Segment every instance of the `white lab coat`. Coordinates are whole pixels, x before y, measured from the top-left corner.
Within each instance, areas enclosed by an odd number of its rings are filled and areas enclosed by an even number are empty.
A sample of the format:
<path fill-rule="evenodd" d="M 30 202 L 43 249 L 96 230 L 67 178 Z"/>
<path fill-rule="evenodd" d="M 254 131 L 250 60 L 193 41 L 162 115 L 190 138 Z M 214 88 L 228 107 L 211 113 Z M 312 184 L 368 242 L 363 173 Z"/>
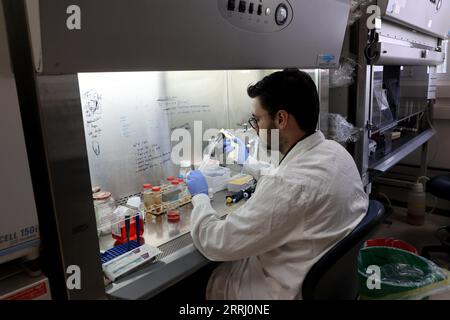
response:
<path fill-rule="evenodd" d="M 279 167 L 259 180 L 255 193 L 247 203 L 223 220 L 218 218 L 207 195 L 198 195 L 193 198 L 194 209 L 191 216 L 192 236 L 195 246 L 204 256 L 213 261 L 224 261 L 214 272 L 209 281 L 207 292 L 207 299 L 280 299 L 287 300 L 301 298 L 301 287 L 306 274 L 315 262 L 338 242 L 351 232 L 362 220 L 368 208 L 368 197 L 364 191 L 360 177 L 353 159 L 343 147 L 334 141 L 326 140 L 320 131 L 299 143 L 290 151 Z"/>

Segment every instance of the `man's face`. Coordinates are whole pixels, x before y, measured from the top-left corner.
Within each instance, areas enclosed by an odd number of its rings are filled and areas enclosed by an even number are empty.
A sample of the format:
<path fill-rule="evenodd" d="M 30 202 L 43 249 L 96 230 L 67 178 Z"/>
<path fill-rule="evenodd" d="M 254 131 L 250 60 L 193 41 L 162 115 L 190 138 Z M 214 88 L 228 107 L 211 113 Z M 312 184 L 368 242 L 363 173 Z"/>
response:
<path fill-rule="evenodd" d="M 262 144 L 268 151 L 272 150 L 271 139 L 271 130 L 277 129 L 276 125 L 274 121 L 266 109 L 262 106 L 259 97 L 253 99 L 252 112 L 252 116 L 255 120 L 256 124 L 256 128 L 255 129 L 259 137 Z"/>

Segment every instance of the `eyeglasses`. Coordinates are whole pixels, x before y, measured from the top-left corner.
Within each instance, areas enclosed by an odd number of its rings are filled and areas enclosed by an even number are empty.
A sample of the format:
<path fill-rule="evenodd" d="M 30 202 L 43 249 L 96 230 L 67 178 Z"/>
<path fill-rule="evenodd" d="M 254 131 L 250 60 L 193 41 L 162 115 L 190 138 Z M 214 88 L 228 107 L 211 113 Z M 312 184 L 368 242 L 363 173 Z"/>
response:
<path fill-rule="evenodd" d="M 249 119 L 248 122 L 253 129 L 257 130 L 259 128 L 258 124 L 258 120 L 254 117 L 253 117 Z"/>

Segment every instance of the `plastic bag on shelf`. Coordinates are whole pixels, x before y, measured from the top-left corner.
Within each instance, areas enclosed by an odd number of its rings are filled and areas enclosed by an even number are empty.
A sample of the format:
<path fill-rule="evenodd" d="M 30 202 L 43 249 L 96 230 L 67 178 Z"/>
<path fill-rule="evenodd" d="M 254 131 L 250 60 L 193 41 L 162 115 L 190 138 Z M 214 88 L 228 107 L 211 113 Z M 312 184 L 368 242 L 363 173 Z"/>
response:
<path fill-rule="evenodd" d="M 378 128 L 388 125 L 394 121 L 393 115 L 388 102 L 386 90 L 383 89 L 383 80 L 375 80 L 373 88 L 374 92 L 373 106 L 372 115 L 372 123 Z"/>
<path fill-rule="evenodd" d="M 329 83 L 330 88 L 336 88 L 349 86 L 354 83 L 354 75 L 357 64 L 356 61 L 350 58 L 342 58 L 340 62 L 339 68 L 330 70 L 330 85 Z"/>
<path fill-rule="evenodd" d="M 351 7 L 348 24 L 350 26 L 354 24 L 357 21 L 363 16 L 363 13 L 362 8 L 365 6 L 376 2 L 373 0 L 352 0 L 351 3 Z"/>
<path fill-rule="evenodd" d="M 339 114 L 321 113 L 320 118 L 320 129 L 328 139 L 333 140 L 341 144 L 351 142 L 355 142 L 359 140 L 360 136 L 360 130 L 348 122 L 344 117 Z"/>

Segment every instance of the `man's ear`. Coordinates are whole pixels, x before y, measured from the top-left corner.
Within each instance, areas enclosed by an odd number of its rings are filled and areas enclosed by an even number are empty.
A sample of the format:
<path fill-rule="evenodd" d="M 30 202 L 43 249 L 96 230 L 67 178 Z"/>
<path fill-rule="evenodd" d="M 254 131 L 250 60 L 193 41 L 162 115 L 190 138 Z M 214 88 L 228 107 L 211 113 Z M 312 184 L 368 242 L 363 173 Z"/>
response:
<path fill-rule="evenodd" d="M 284 129 L 287 127 L 289 118 L 289 114 L 286 111 L 282 110 L 277 113 L 276 120 L 279 129 Z"/>

